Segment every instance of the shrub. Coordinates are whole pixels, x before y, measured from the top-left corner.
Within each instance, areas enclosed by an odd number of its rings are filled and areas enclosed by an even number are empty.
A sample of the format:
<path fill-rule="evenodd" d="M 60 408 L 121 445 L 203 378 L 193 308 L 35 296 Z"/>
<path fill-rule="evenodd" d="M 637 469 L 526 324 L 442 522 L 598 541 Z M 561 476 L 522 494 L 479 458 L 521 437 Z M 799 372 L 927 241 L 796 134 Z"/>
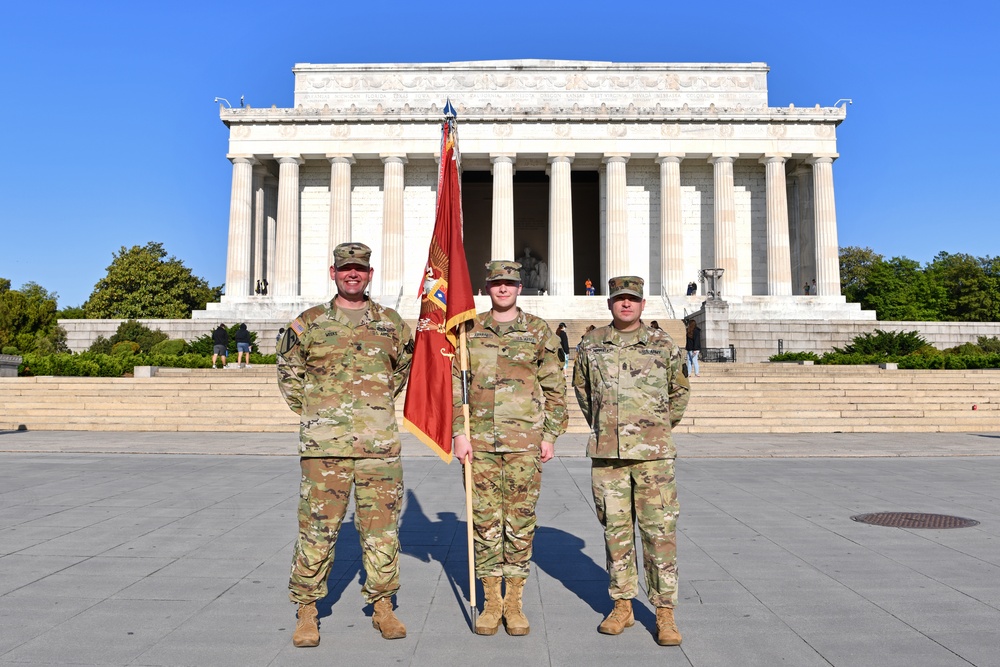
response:
<path fill-rule="evenodd" d="M 19 375 L 25 376 L 32 375 L 111 377 L 119 377 L 133 372 L 135 366 L 153 366 L 187 368 L 206 368 L 210 366 L 210 360 L 203 356 L 193 354 L 177 355 L 145 355 L 141 354 L 116 356 L 89 352 L 85 352 L 77 355 L 69 354 L 38 355 L 33 353 L 25 355 L 19 368 Z"/>
<path fill-rule="evenodd" d="M 825 352 L 820 359 L 820 364 L 829 365 L 867 365 L 884 363 L 888 361 L 895 361 L 895 358 L 880 354 L 847 353 L 842 351 Z"/>
<path fill-rule="evenodd" d="M 7 355 L 18 355 L 19 351 L 17 347 L 8 345 L 3 347 L 0 353 Z"/>
<path fill-rule="evenodd" d="M 65 353 L 70 351 L 67 342 L 67 333 L 62 326 L 56 325 L 47 334 L 38 333 L 36 337 L 35 351 L 41 354 Z"/>
<path fill-rule="evenodd" d="M 858 354 L 863 355 L 900 356 L 910 354 L 929 344 L 917 331 L 901 332 L 890 332 L 876 329 L 871 333 L 863 333 L 855 337 L 852 342 L 843 348 L 833 348 L 833 354 L 845 354 L 849 355 Z"/>
<path fill-rule="evenodd" d="M 777 354 L 769 357 L 769 361 L 774 362 L 787 362 L 810 361 L 818 362 L 820 358 L 818 355 L 812 352 L 786 352 L 781 354 Z"/>
<path fill-rule="evenodd" d="M 129 341 L 138 343 L 142 352 L 148 353 L 154 345 L 162 341 L 167 340 L 168 335 L 158 330 L 154 330 L 145 325 L 133 320 L 127 320 L 119 325 L 115 334 L 111 336 L 110 342 L 114 344 L 124 341 Z"/>
<path fill-rule="evenodd" d="M 981 348 L 976 344 L 967 342 L 946 350 L 943 353 L 948 354 L 967 355 L 980 354 L 982 353 Z"/>
<path fill-rule="evenodd" d="M 153 345 L 150 351 L 150 355 L 161 355 L 176 356 L 181 355 L 187 352 L 188 346 L 187 342 L 181 339 L 168 339 Z"/>
<path fill-rule="evenodd" d="M 257 353 L 251 353 L 251 364 L 258 365 L 276 365 L 276 354 L 271 354 L 265 355 Z"/>
<path fill-rule="evenodd" d="M 182 355 L 159 354 L 153 354 L 137 358 L 143 363 L 136 362 L 135 365 L 143 365 L 178 368 L 208 368 L 211 364 L 210 358 L 197 354 L 187 353 Z"/>
<path fill-rule="evenodd" d="M 62 353 L 43 356 L 35 354 L 25 355 L 19 370 L 19 375 L 42 375 L 67 376 L 118 377 L 131 371 L 135 364 L 133 356 L 114 356 L 87 352 L 79 355 L 75 355 Z"/>
<path fill-rule="evenodd" d="M 934 357 L 925 357 L 914 355 L 901 358 L 898 363 L 900 369 L 947 369 L 951 370 L 964 369 L 989 369 L 1000 368 L 1000 353 L 986 354 L 945 354 Z"/>
<path fill-rule="evenodd" d="M 980 336 L 977 340 L 978 347 L 986 354 L 996 354 L 1000 353 L 1000 338 L 995 336 L 993 337 Z"/>
<path fill-rule="evenodd" d="M 131 341 L 121 341 L 112 345 L 111 355 L 115 356 L 129 356 L 134 355 L 140 351 L 140 347 L 138 343 Z"/>
<path fill-rule="evenodd" d="M 102 335 L 98 335 L 89 348 L 88 347 L 88 352 L 99 354 L 110 354 L 113 343 Z"/>

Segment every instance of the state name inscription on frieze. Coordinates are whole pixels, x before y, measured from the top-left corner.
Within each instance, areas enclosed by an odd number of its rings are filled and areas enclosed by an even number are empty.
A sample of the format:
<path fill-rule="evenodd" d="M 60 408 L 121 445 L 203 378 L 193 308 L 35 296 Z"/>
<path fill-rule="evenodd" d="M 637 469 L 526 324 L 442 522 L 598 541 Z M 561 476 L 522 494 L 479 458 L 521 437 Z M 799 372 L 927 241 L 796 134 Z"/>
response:
<path fill-rule="evenodd" d="M 362 66 L 353 71 L 343 66 L 298 66 L 296 70 L 295 105 L 307 108 L 327 108 L 332 111 L 383 112 L 440 109 L 447 98 L 465 110 L 490 113 L 547 112 L 551 113 L 582 112 L 602 107 L 627 108 L 636 114 L 666 108 L 707 107 L 713 104 L 720 107 L 767 108 L 766 68 L 762 66 L 729 66 L 713 69 L 709 66 L 679 71 L 644 69 L 629 66 L 569 69 L 521 68 L 506 70 L 495 68 L 450 70 L 410 68 L 372 70 Z"/>

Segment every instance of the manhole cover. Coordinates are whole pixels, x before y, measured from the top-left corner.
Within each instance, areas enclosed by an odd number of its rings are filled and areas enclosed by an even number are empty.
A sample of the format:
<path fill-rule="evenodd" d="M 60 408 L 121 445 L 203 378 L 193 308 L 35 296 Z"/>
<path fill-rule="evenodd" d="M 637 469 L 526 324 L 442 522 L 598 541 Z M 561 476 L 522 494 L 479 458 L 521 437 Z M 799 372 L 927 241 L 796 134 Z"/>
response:
<path fill-rule="evenodd" d="M 979 525 L 980 521 L 956 516 L 924 513 L 906 512 L 879 512 L 852 516 L 852 520 L 863 523 L 880 526 L 919 529 L 945 529 L 969 527 Z"/>

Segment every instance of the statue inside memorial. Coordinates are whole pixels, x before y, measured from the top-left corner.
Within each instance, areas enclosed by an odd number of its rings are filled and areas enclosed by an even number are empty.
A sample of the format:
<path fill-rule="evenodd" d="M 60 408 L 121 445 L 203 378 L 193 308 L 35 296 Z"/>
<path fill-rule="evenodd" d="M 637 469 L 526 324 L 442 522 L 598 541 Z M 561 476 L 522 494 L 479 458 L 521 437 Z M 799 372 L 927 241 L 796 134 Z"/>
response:
<path fill-rule="evenodd" d="M 531 256 L 532 251 L 530 246 L 525 246 L 522 256 L 516 260 L 521 266 L 520 272 L 522 285 L 530 287 L 528 283 L 531 274 L 535 267 L 537 259 Z"/>
<path fill-rule="evenodd" d="M 523 255 L 516 261 L 521 264 L 520 272 L 522 285 L 525 287 L 540 290 L 546 290 L 548 287 L 548 268 L 546 263 L 538 258 L 532 257 L 532 251 L 530 246 L 525 246 Z"/>

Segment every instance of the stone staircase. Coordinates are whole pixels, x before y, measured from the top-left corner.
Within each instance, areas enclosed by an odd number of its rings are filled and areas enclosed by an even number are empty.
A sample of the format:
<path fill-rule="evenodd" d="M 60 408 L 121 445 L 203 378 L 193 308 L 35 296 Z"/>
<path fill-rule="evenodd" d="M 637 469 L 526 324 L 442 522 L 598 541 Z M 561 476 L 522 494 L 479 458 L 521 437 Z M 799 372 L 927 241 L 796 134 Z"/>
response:
<path fill-rule="evenodd" d="M 676 431 L 684 433 L 818 433 L 845 432 L 945 432 L 1000 431 L 1000 374 L 997 370 L 931 371 L 907 370 L 884 370 L 874 366 L 807 366 L 795 364 L 709 364 L 701 363 L 701 377 L 692 378 L 692 396 L 684 419 Z"/>
<path fill-rule="evenodd" d="M 692 378 L 692 396 L 685 418 L 676 431 L 684 433 L 1000 432 L 1000 370 L 934 371 L 881 370 L 876 367 L 834 367 L 787 364 L 701 364 L 702 377 Z M 62 377 L 0 378 L 0 431 L 23 425 L 32 430 L 295 432 L 298 421 L 279 395 L 273 366 L 248 369 L 160 369 L 153 378 L 84 378 Z M 588 431 L 570 387 L 567 398 L 570 409 L 570 432 L 582 433 Z M 397 405 L 401 423 L 402 396 Z"/>
<path fill-rule="evenodd" d="M 143 431 L 223 431 L 282 432 L 296 430 L 298 421 L 280 396 L 274 366 L 245 369 L 160 369 L 153 378 L 114 378 L 42 377 L 5 379 L 0 384 L 0 428 L 11 428 L 21 424 L 32 430 Z"/>

